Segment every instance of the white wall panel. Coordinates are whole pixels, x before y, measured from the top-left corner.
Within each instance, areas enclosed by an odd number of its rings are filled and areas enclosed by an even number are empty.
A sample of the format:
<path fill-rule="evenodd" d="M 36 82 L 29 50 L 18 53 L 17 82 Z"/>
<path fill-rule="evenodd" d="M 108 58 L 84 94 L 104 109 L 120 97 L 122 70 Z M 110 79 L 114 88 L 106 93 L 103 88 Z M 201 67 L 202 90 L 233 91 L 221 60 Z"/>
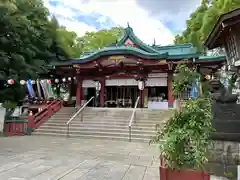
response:
<path fill-rule="evenodd" d="M 147 88 L 148 87 L 161 86 L 167 86 L 167 78 L 148 78 L 148 79 L 145 84 Z"/>
<path fill-rule="evenodd" d="M 95 82 L 92 80 L 83 80 L 82 87 L 87 88 L 91 87 L 95 87 Z"/>
<path fill-rule="evenodd" d="M 134 79 L 107 79 L 106 82 L 106 86 L 138 86 L 138 84 L 136 80 Z"/>

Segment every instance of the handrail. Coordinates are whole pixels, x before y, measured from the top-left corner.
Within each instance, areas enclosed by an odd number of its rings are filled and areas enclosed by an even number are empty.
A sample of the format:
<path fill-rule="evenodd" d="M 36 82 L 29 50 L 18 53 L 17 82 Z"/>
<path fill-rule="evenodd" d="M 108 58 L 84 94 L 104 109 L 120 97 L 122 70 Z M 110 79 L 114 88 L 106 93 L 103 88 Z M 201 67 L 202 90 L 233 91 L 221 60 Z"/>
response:
<path fill-rule="evenodd" d="M 71 122 L 77 115 L 83 111 L 86 106 L 90 103 L 93 98 L 94 100 L 94 96 L 92 96 L 78 111 L 70 118 L 66 124 L 67 126 L 67 136 L 69 136 L 69 126 Z M 83 121 L 83 117 L 81 114 L 81 121 Z"/>
<path fill-rule="evenodd" d="M 133 111 L 131 117 L 129 124 L 128 128 L 129 126 L 129 141 L 131 141 L 131 131 L 132 127 L 131 129 L 133 119 L 135 118 L 136 113 L 136 109 L 138 105 L 140 97 L 139 95 L 138 98 L 136 100 Z"/>

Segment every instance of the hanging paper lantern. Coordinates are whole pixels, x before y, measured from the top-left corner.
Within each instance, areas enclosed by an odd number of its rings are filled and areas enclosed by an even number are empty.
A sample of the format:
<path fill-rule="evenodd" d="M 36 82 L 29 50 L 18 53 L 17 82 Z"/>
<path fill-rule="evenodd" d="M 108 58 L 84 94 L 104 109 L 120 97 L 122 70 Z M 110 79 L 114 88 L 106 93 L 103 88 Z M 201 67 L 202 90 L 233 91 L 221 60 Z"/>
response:
<path fill-rule="evenodd" d="M 36 81 L 35 80 L 31 80 L 31 84 L 36 84 Z"/>
<path fill-rule="evenodd" d="M 59 79 L 55 79 L 55 83 L 59 83 Z"/>
<path fill-rule="evenodd" d="M 74 80 L 76 80 L 76 77 L 73 77 Z"/>
<path fill-rule="evenodd" d="M 47 80 L 47 83 L 50 84 L 51 84 L 51 80 Z"/>
<path fill-rule="evenodd" d="M 210 75 L 206 75 L 205 77 L 208 81 L 209 79 L 210 81 L 211 77 Z"/>
<path fill-rule="evenodd" d="M 10 85 L 13 85 L 14 84 L 14 80 L 12 79 L 10 79 L 6 82 Z"/>
<path fill-rule="evenodd" d="M 68 77 L 68 81 L 71 81 L 71 77 Z"/>
<path fill-rule="evenodd" d="M 66 78 L 63 78 L 62 81 L 65 82 L 66 82 Z"/>
<path fill-rule="evenodd" d="M 25 85 L 26 81 L 24 80 L 20 80 L 20 84 L 23 85 Z"/>
<path fill-rule="evenodd" d="M 140 81 L 139 80 L 138 85 L 139 90 L 143 90 L 144 88 L 144 81 Z"/>

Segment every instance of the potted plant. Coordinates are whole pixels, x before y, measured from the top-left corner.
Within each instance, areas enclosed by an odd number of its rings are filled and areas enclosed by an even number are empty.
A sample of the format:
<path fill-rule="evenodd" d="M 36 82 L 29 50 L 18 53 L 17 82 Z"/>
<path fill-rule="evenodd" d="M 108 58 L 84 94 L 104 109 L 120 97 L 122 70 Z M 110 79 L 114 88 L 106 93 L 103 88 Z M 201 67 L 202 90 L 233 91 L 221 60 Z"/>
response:
<path fill-rule="evenodd" d="M 150 142 L 158 145 L 160 152 L 160 180 L 208 180 L 210 179 L 209 175 L 205 172 L 204 166 L 208 159 L 208 149 L 210 142 L 210 134 L 213 130 L 212 126 L 211 99 L 203 95 L 203 93 L 198 93 L 201 94 L 198 98 L 192 99 L 187 100 L 182 104 L 181 111 L 175 111 L 173 115 L 166 123 L 162 129 L 158 129 L 156 135 Z M 186 77 L 181 83 L 179 78 L 174 81 L 173 89 L 178 90 L 178 94 L 180 94 L 184 88 L 189 87 L 193 82 L 193 78 L 197 78 L 197 73 L 186 67 L 179 65 L 176 69 L 181 75 L 178 76 Z M 181 73 L 184 68 L 184 76 Z"/>

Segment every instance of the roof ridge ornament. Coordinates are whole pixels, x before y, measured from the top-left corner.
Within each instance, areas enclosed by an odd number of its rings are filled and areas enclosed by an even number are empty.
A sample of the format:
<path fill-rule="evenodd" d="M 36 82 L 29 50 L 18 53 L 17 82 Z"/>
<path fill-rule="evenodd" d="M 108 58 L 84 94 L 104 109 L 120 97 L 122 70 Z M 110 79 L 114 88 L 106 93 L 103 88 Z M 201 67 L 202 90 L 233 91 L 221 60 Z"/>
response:
<path fill-rule="evenodd" d="M 130 28 L 129 22 L 127 22 L 127 27 Z"/>
<path fill-rule="evenodd" d="M 155 46 L 156 45 L 156 41 L 154 37 L 153 44 L 152 46 Z"/>

